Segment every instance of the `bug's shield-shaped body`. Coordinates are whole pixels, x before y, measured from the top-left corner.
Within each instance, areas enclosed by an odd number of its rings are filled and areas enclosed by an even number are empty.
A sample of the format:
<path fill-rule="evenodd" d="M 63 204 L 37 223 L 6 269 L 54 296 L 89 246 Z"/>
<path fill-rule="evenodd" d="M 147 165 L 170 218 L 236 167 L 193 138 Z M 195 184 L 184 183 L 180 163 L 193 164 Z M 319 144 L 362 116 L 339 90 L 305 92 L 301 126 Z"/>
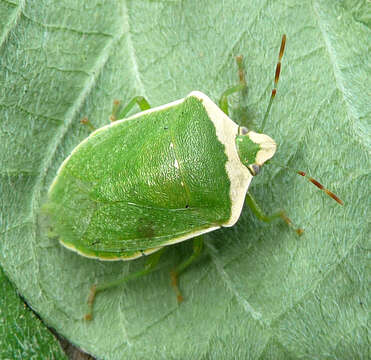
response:
<path fill-rule="evenodd" d="M 123 120 L 118 121 L 97 130 L 77 146 L 61 166 L 49 190 L 46 210 L 50 217 L 53 229 L 63 245 L 85 256 L 108 260 L 130 260 L 155 251 L 166 245 L 182 241 L 224 226 L 232 226 L 239 218 L 243 205 L 246 192 L 253 177 L 237 149 L 236 140 L 239 135 L 239 126 L 229 118 L 203 93 L 193 92 L 185 98 L 163 106 L 145 111 Z M 275 153 L 275 143 L 266 135 L 249 132 L 247 137 L 257 145 L 254 161 L 262 164 Z"/>

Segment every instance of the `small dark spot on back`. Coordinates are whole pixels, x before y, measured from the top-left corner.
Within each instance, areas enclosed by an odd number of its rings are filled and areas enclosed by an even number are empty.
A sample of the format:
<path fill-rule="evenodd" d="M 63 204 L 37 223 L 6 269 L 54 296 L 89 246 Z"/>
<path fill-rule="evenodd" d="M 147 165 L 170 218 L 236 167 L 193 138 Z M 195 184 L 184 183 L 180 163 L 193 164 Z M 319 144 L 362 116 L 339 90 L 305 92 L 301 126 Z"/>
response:
<path fill-rule="evenodd" d="M 155 230 L 152 222 L 149 222 L 148 219 L 142 218 L 138 220 L 138 224 L 137 229 L 139 234 L 143 237 L 147 238 L 151 238 L 155 237 Z"/>

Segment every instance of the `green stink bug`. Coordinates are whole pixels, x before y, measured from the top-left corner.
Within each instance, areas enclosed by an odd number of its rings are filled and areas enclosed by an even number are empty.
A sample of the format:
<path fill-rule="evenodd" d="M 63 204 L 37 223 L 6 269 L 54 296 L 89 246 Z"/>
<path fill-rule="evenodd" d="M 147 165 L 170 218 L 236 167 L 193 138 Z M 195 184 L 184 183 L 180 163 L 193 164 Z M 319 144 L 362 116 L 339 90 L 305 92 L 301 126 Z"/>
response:
<path fill-rule="evenodd" d="M 117 102 L 114 107 L 112 123 L 96 130 L 76 147 L 61 165 L 49 190 L 46 210 L 50 217 L 53 229 L 62 244 L 84 256 L 104 260 L 130 260 L 152 254 L 145 268 L 141 271 L 109 283 L 93 286 L 88 301 L 90 309 L 85 318 L 91 319 L 94 299 L 97 292 L 143 275 L 153 270 L 166 246 L 195 237 L 193 254 L 172 272 L 172 282 L 180 302 L 182 298 L 177 285 L 177 277 L 202 251 L 202 234 L 224 227 L 234 226 L 240 216 L 245 200 L 259 218 L 268 222 L 280 216 L 291 227 L 292 223 L 283 210 L 268 217 L 260 209 L 248 190 L 252 178 L 257 175 L 263 164 L 272 158 L 276 150 L 276 144 L 269 136 L 249 130 L 236 124 L 228 116 L 227 96 L 246 88 L 241 58 L 237 58 L 240 71 L 240 83 L 224 92 L 220 100 L 220 108 L 201 92 L 195 91 L 184 98 L 152 109 L 144 98 L 136 97 L 122 110 Z M 276 71 L 275 84 L 263 124 L 266 120 L 276 93 L 286 36 L 283 36 Z M 124 118 L 136 103 L 143 111 L 130 117 Z M 323 186 L 308 177 L 318 188 Z M 331 196 L 339 201 L 333 193 L 323 188 Z M 122 120 L 115 121 L 116 116 Z"/>

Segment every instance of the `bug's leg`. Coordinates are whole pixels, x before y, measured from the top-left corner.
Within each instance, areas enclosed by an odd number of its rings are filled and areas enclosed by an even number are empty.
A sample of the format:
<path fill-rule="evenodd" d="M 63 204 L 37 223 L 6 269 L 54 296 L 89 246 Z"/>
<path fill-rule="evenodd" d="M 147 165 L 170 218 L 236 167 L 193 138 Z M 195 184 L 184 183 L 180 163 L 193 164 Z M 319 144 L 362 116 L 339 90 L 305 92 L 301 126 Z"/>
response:
<path fill-rule="evenodd" d="M 150 109 L 150 106 L 148 102 L 144 97 L 140 96 L 135 96 L 123 109 L 121 102 L 118 100 L 114 100 L 113 105 L 112 113 L 110 117 L 110 121 L 113 122 L 119 119 L 121 119 L 125 117 L 133 107 L 137 104 L 141 110 L 142 111 L 149 109 Z M 80 122 L 85 125 L 89 127 L 89 128 L 92 132 L 96 130 L 96 126 L 95 128 L 87 117 L 84 117 Z"/>
<path fill-rule="evenodd" d="M 95 284 L 91 287 L 90 292 L 87 303 L 88 303 L 88 312 L 84 315 L 84 320 L 92 320 L 93 316 L 93 310 L 95 298 L 98 293 L 108 289 L 125 283 L 131 280 L 136 279 L 149 273 L 153 271 L 158 263 L 160 258 L 162 254 L 166 248 L 164 247 L 158 251 L 150 255 L 145 266 L 143 270 L 127 275 L 119 279 L 113 281 L 100 284 Z"/>
<path fill-rule="evenodd" d="M 80 123 L 87 126 L 92 132 L 96 130 L 96 128 L 90 121 L 87 117 L 84 117 L 84 118 L 80 120 Z"/>
<path fill-rule="evenodd" d="M 193 262 L 199 257 L 202 251 L 203 247 L 203 238 L 204 237 L 200 236 L 193 239 L 193 252 L 191 256 L 181 263 L 172 271 L 171 272 L 171 283 L 175 291 L 177 298 L 178 303 L 182 302 L 183 298 L 179 289 L 178 284 L 178 278 L 181 273 Z"/>
<path fill-rule="evenodd" d="M 296 228 L 292 221 L 289 219 L 284 210 L 279 211 L 276 213 L 270 215 L 266 215 L 262 210 L 253 197 L 248 191 L 245 199 L 248 205 L 257 218 L 263 221 L 268 223 L 273 221 L 278 218 L 280 218 L 289 226 L 294 229 L 296 233 L 300 236 L 303 232 L 304 230 L 300 228 Z"/>
<path fill-rule="evenodd" d="M 221 96 L 219 102 L 219 106 L 222 111 L 227 115 L 229 115 L 228 104 L 228 96 L 232 95 L 234 93 L 246 90 L 247 86 L 243 64 L 243 60 L 242 56 L 238 56 L 237 55 L 236 60 L 238 66 L 239 74 L 239 84 L 231 87 L 225 90 Z"/>
<path fill-rule="evenodd" d="M 110 121 L 113 122 L 117 120 L 118 119 L 123 119 L 137 103 L 142 112 L 143 111 L 151 108 L 148 102 L 144 97 L 140 96 L 135 96 L 124 108 L 119 100 L 115 100 L 113 104 L 112 114 L 110 117 Z"/>

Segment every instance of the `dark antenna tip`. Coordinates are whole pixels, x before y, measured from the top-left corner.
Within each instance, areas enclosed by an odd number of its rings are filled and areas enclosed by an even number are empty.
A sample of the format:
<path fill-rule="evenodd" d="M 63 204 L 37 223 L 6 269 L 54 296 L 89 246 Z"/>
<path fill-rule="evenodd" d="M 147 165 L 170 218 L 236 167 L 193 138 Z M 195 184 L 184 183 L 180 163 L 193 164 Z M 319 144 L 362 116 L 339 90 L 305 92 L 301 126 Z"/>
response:
<path fill-rule="evenodd" d="M 279 52 L 278 61 L 276 65 L 275 76 L 274 83 L 274 87 L 272 91 L 269 103 L 265 114 L 263 119 L 261 128 L 261 132 L 263 132 L 265 125 L 267 119 L 275 96 L 276 96 L 277 91 L 277 87 L 280 75 L 281 69 L 281 61 L 284 53 L 286 41 L 286 36 L 287 35 L 283 34 L 281 42 L 281 44 Z"/>

